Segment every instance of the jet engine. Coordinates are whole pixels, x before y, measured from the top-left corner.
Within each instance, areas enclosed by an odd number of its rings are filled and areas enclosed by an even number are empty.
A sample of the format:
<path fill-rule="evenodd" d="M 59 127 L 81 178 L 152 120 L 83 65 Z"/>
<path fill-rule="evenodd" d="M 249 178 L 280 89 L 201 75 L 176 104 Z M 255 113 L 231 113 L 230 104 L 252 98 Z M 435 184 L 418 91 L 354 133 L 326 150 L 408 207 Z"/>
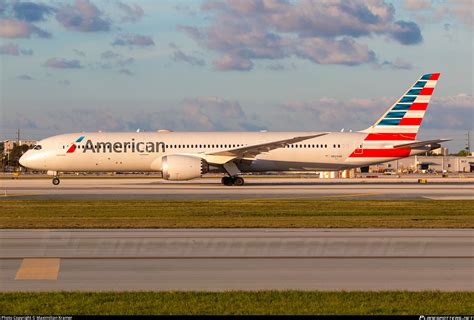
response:
<path fill-rule="evenodd" d="M 201 176 L 209 171 L 209 165 L 205 160 L 198 157 L 186 155 L 167 155 L 162 158 L 162 168 L 163 178 L 167 180 L 188 180 L 201 177 Z"/>

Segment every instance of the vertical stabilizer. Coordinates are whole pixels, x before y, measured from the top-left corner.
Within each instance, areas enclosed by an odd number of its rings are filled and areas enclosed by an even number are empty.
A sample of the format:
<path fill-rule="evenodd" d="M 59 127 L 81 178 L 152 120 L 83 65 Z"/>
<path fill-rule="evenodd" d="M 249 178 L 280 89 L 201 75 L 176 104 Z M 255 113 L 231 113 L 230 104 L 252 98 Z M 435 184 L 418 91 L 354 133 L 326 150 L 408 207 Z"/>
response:
<path fill-rule="evenodd" d="M 387 111 L 374 125 L 362 131 L 369 134 L 365 140 L 415 140 L 420 126 L 428 106 L 431 97 L 440 75 L 440 73 L 430 73 L 424 75 L 409 88 Z"/>

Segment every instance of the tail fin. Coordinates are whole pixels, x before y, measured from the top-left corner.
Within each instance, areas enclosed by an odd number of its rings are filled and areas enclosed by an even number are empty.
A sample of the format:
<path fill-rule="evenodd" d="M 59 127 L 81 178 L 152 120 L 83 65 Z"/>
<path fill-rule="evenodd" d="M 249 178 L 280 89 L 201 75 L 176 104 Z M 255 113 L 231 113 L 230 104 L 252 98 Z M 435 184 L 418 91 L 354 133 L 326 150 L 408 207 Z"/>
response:
<path fill-rule="evenodd" d="M 415 140 L 419 129 L 438 79 L 441 73 L 431 73 L 424 75 L 407 90 L 407 92 L 399 98 L 397 102 L 391 106 L 383 116 L 372 126 L 362 131 L 369 134 L 366 140 Z"/>

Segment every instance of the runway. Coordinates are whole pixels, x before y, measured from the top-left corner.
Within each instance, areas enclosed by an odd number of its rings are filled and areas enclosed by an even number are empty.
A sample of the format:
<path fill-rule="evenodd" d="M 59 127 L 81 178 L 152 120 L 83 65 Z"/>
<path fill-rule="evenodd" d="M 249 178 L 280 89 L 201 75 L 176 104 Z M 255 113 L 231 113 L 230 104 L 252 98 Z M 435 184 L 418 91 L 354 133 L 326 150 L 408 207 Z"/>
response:
<path fill-rule="evenodd" d="M 59 186 L 52 186 L 50 179 L 1 179 L 0 199 L 108 199 L 139 200 L 144 199 L 169 200 L 201 199 L 205 200 L 220 199 L 292 198 L 309 199 L 436 199 L 444 200 L 469 199 L 474 200 L 474 178 L 428 178 L 428 184 L 418 184 L 416 178 L 336 179 L 301 178 L 253 178 L 246 178 L 246 185 L 239 187 L 231 187 L 221 186 L 219 178 L 210 178 L 179 182 L 172 182 L 159 179 L 147 178 L 63 178 Z"/>
<path fill-rule="evenodd" d="M 108 230 L 0 230 L 0 284 L 3 291 L 112 290 L 208 290 L 212 291 L 231 290 L 295 289 L 308 290 L 474 290 L 474 231 L 469 229 L 225 229 Z"/>

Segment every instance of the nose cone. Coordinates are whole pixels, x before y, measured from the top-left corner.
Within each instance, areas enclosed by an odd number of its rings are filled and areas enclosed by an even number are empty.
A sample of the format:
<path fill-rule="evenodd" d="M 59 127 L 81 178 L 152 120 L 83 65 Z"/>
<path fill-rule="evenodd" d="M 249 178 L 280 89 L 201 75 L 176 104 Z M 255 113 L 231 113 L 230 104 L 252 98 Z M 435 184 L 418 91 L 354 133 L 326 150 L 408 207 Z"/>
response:
<path fill-rule="evenodd" d="M 24 154 L 20 157 L 19 162 L 22 166 L 31 169 L 41 169 L 42 160 L 43 156 L 40 151 L 39 153 L 38 151 L 33 152 L 30 150 Z"/>
<path fill-rule="evenodd" d="M 21 156 L 19 160 L 20 165 L 24 166 L 22 167 L 27 167 L 28 169 L 30 161 L 29 160 L 28 152 L 27 152 Z"/>

